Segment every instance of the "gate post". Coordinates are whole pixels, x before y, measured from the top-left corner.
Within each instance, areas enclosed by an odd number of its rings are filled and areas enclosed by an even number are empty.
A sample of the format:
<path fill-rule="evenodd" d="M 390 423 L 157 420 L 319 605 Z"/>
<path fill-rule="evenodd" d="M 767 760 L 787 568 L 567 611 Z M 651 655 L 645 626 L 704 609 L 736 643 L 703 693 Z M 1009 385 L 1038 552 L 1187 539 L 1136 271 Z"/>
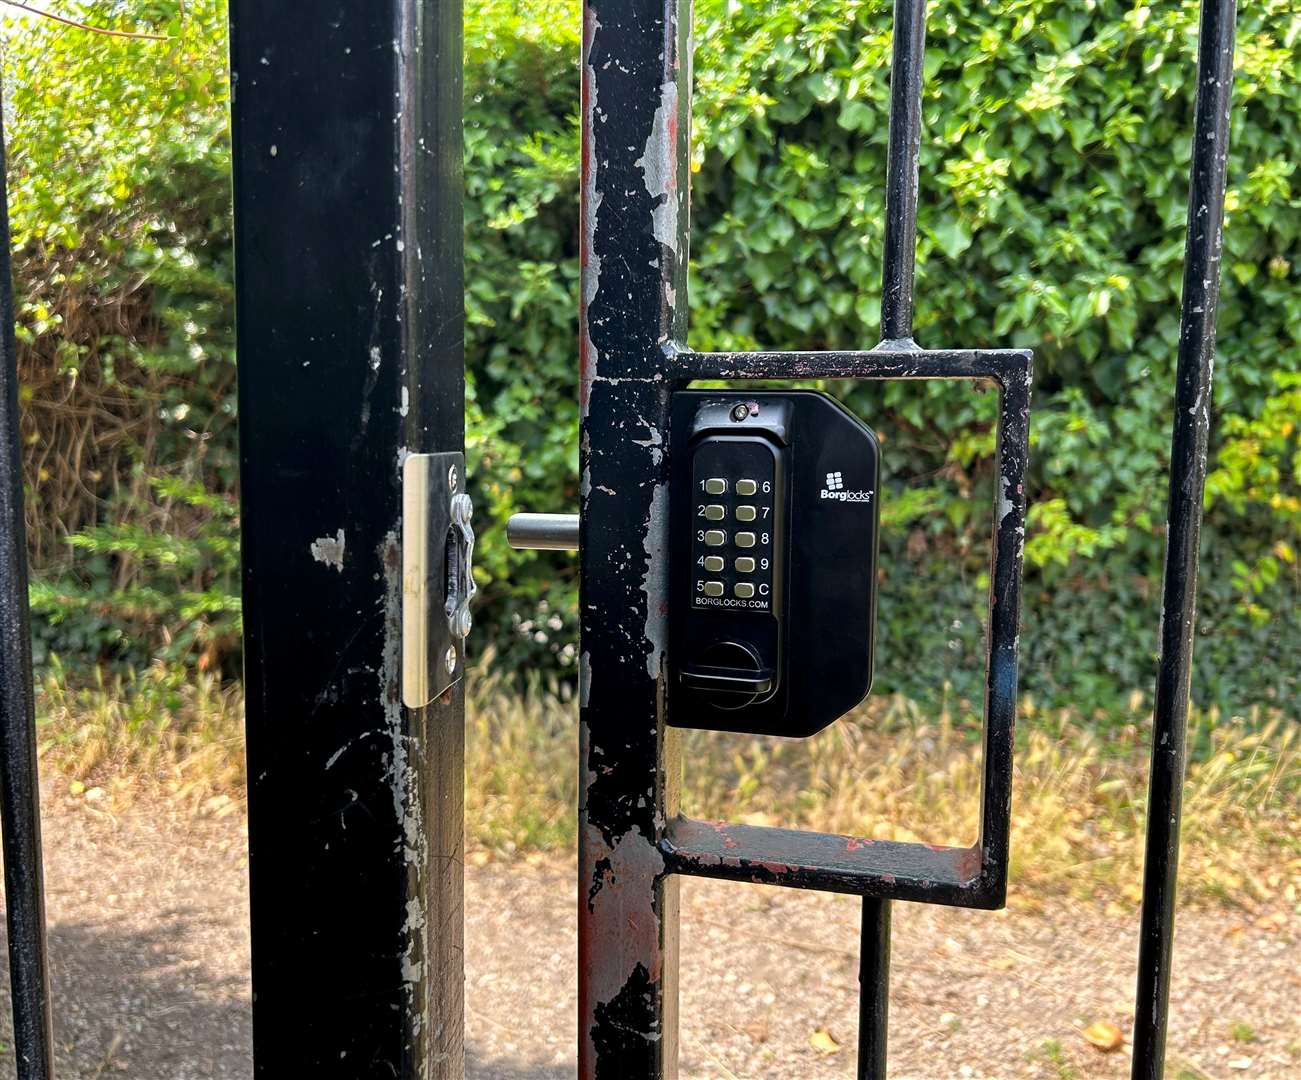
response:
<path fill-rule="evenodd" d="M 408 453 L 458 451 L 463 447 L 461 8 L 460 0 L 369 0 L 365 4 L 303 5 L 233 0 L 231 18 L 246 671 L 255 1075 L 270 1078 L 460 1078 L 462 1074 L 462 851 L 463 705 L 458 687 L 424 710 L 401 705 L 401 475 Z"/>
<path fill-rule="evenodd" d="M 686 343 L 691 6 L 688 0 L 585 0 L 582 63 L 582 181 L 580 339 L 581 385 L 581 628 L 579 868 L 579 1077 L 604 1080 L 673 1077 L 677 1059 L 677 881 L 668 875 L 657 844 L 676 809 L 675 733 L 664 722 L 668 534 L 668 350 Z"/>

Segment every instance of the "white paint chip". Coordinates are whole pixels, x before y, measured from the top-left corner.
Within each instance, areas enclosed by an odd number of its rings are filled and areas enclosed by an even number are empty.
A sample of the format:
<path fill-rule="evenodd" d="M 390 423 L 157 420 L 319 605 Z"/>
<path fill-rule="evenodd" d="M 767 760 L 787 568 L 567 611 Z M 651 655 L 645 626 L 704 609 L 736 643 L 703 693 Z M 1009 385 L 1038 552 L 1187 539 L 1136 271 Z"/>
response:
<path fill-rule="evenodd" d="M 340 527 L 334 537 L 320 537 L 313 541 L 310 546 L 311 555 L 317 561 L 342 573 L 346 541 L 344 530 Z"/>
<path fill-rule="evenodd" d="M 661 86 L 661 101 L 656 111 L 642 156 L 633 164 L 641 169 L 648 193 L 659 200 L 652 211 L 652 227 L 656 240 L 676 252 L 678 211 L 677 190 L 677 151 L 675 136 L 678 102 L 676 82 L 668 81 Z"/>

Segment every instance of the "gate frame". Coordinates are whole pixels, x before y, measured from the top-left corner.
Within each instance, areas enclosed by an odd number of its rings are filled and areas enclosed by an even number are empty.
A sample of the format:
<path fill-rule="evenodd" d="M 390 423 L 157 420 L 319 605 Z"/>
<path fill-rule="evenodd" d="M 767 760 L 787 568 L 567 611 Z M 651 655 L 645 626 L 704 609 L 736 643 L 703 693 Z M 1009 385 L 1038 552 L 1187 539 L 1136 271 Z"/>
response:
<path fill-rule="evenodd" d="M 881 343 L 868 353 L 698 354 L 686 347 L 692 61 L 691 0 L 583 0 L 580 338 L 581 476 L 579 923 L 579 1077 L 671 1078 L 677 1075 L 677 874 L 692 874 L 863 894 L 859 1077 L 885 1076 L 891 898 L 999 907 L 1006 875 L 1011 733 L 1016 696 L 1017 605 L 1025 508 L 1024 455 L 1003 441 L 1028 435 L 1029 355 L 1017 352 L 923 351 L 913 341 L 912 310 L 926 0 L 895 0 Z M 896 864 L 900 852 L 841 837 L 686 821 L 677 812 L 681 766 L 676 732 L 666 723 L 673 693 L 667 670 L 667 449 L 670 394 L 695 379 L 953 377 L 945 364 L 972 365 L 989 356 L 1023 364 L 1021 379 L 997 366 L 981 373 L 999 381 L 1002 398 L 990 616 L 982 809 L 978 871 L 952 851 Z M 1234 44 L 1235 0 L 1203 0 L 1172 465 L 1162 638 L 1156 702 L 1133 1077 L 1160 1077 L 1163 1067 L 1169 969 L 1202 492 L 1204 487 Z M 992 874 L 982 890 L 954 887 Z M 1009 541 L 1017 556 L 999 558 Z"/>

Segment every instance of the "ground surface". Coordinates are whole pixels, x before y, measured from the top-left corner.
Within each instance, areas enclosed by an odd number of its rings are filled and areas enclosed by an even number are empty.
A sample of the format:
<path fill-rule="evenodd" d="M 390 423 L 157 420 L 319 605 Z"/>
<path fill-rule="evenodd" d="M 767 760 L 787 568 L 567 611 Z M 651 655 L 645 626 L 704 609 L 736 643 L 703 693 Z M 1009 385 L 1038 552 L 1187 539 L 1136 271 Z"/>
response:
<path fill-rule="evenodd" d="M 112 815 L 85 798 L 48 801 L 45 822 L 52 961 L 61 1080 L 250 1078 L 244 832 L 241 815 L 196 820 L 146 806 Z M 1135 943 L 1133 910 L 1100 910 L 1050 902 L 1040 912 L 968 913 L 896 904 L 891 1029 L 892 1078 L 1127 1077 L 1127 1045 L 1107 1054 L 1088 1045 L 1082 1029 L 1103 1020 L 1129 1034 Z M 857 905 L 850 899 L 706 882 L 685 882 L 682 895 L 682 1076 L 686 1078 L 841 1078 L 854 1076 Z M 470 1077 L 503 1080 L 557 1080 L 574 1076 L 574 893 L 572 869 L 498 864 L 467 869 Z M 1245 914 L 1231 910 L 1180 916 L 1169 1077 L 1301 1077 L 1301 926 L 1277 912 Z M 6 999 L 0 1077 L 14 1076 Z"/>

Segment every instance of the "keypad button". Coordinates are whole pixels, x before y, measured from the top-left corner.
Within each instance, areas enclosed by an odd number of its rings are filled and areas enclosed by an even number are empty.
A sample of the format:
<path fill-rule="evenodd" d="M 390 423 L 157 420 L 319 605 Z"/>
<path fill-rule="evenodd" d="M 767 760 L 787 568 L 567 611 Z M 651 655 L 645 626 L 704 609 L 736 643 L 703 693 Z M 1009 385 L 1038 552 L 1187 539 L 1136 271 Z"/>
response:
<path fill-rule="evenodd" d="M 720 504 L 709 504 L 704 507 L 704 515 L 707 520 L 712 521 L 722 521 L 726 515 L 726 510 L 724 506 Z"/>
<path fill-rule="evenodd" d="M 727 537 L 726 533 L 721 530 L 706 530 L 704 537 L 704 541 L 707 546 L 712 547 L 717 547 L 722 546 L 726 543 Z M 745 546 L 752 546 L 753 542 L 753 534 L 749 534 L 751 537 L 751 545 Z"/>
<path fill-rule="evenodd" d="M 739 479 L 736 484 L 736 490 L 738 495 L 745 496 L 753 496 L 757 491 L 757 482 L 752 479 Z"/>
<path fill-rule="evenodd" d="M 751 522 L 756 520 L 757 513 L 755 505 L 741 505 L 736 508 L 736 519 L 743 522 Z"/>
<path fill-rule="evenodd" d="M 704 594 L 710 597 L 719 597 L 723 595 L 724 591 L 724 586 L 722 582 L 716 581 L 707 581 L 704 585 Z"/>
<path fill-rule="evenodd" d="M 711 495 L 720 495 L 726 493 L 728 486 L 727 480 L 723 478 L 706 478 L 704 491 Z"/>
<path fill-rule="evenodd" d="M 756 567 L 756 562 L 754 558 L 750 557 L 738 557 L 734 563 L 735 570 L 741 573 L 753 573 Z"/>
<path fill-rule="evenodd" d="M 714 573 L 722 572 L 725 566 L 725 562 L 722 556 L 706 556 L 704 559 L 704 567 L 706 571 Z"/>
<path fill-rule="evenodd" d="M 752 598 L 755 594 L 755 587 L 752 583 L 746 582 L 741 582 L 734 585 L 734 594 L 737 598 L 744 599 Z"/>
<path fill-rule="evenodd" d="M 738 547 L 745 548 L 750 548 L 755 546 L 756 542 L 756 535 L 752 532 L 738 532 L 735 537 L 735 542 Z M 707 543 L 709 537 L 707 533 Z"/>

